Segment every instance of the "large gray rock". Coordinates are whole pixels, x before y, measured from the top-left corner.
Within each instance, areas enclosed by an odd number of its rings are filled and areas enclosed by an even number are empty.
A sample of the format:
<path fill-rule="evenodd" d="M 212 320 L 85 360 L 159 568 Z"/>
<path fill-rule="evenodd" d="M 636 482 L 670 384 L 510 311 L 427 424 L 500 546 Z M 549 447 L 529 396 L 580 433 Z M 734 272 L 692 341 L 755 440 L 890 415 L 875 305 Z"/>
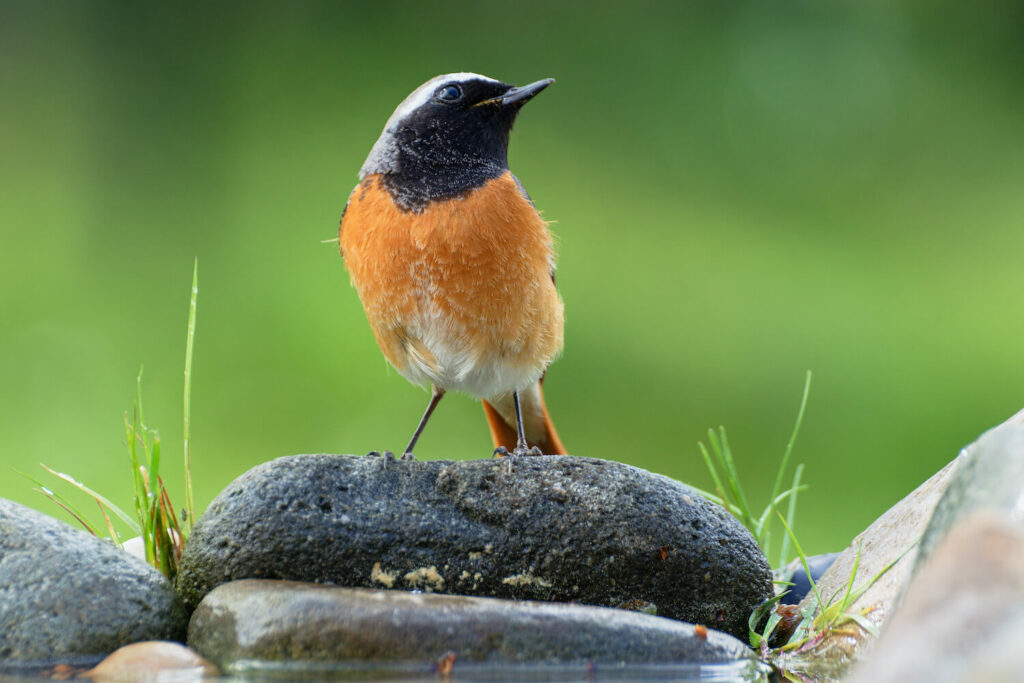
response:
<path fill-rule="evenodd" d="M 1005 422 L 982 435 L 978 440 L 962 451 L 957 471 L 938 504 L 921 540 L 920 555 L 916 563 L 923 565 L 935 548 L 955 524 L 975 510 L 1001 511 L 1005 515 L 1022 515 L 1021 502 L 1024 498 L 1024 410 Z"/>
<path fill-rule="evenodd" d="M 0 662 L 49 661 L 107 654 L 126 644 L 147 639 L 184 639 L 187 617 L 169 582 L 159 572 L 111 544 L 38 512 L 5 499 L 0 499 Z"/>
<path fill-rule="evenodd" d="M 753 654 L 744 644 L 727 634 L 669 619 L 622 610 L 586 606 L 431 594 L 393 590 L 373 590 L 281 581 L 243 580 L 222 585 L 207 595 L 194 613 L 189 627 L 189 645 L 228 672 L 243 673 L 254 663 L 262 672 L 277 666 L 294 671 L 333 663 L 350 667 L 375 663 L 429 665 L 451 652 L 458 664 L 485 662 L 493 665 L 516 663 L 663 664 L 684 662 L 690 664 L 752 663 Z"/>
<path fill-rule="evenodd" d="M 895 562 L 847 611 L 860 614 L 875 627 L 881 627 L 893 612 L 914 565 L 918 541 L 959 463 L 955 459 L 887 511 L 852 541 L 817 582 L 818 593 L 825 598 L 844 595 L 854 564 L 858 562 L 855 586 L 859 587 L 869 582 L 889 565 Z M 826 634 L 813 650 L 811 672 L 840 671 L 856 659 L 865 656 L 875 642 L 873 635 L 851 623 L 848 628 Z M 800 604 L 800 611 L 814 607 L 815 593 L 810 591 Z"/>
<path fill-rule="evenodd" d="M 916 653 L 921 650 L 903 638 L 894 650 L 882 646 L 888 639 L 888 624 L 892 616 L 903 614 L 903 594 L 917 583 L 916 577 L 922 567 L 927 568 L 931 554 L 944 540 L 949 532 L 975 513 L 985 511 L 1010 523 L 1020 523 L 1019 501 L 1024 499 L 1024 415 L 1023 411 L 984 434 L 976 441 L 961 451 L 958 457 L 887 512 L 854 540 L 821 579 L 818 590 L 824 597 L 842 593 L 849 579 L 857 549 L 862 549 L 855 585 L 868 582 L 893 561 L 899 560 L 846 611 L 859 614 L 883 633 L 880 640 L 853 624 L 825 635 L 800 664 L 802 671 L 813 673 L 842 671 L 855 661 L 872 661 L 876 645 L 890 652 Z M 991 572 L 990 580 L 994 582 L 1005 576 L 993 555 L 970 552 L 964 560 L 976 564 L 979 571 L 964 573 L 965 577 Z M 951 604 L 960 591 L 974 591 L 951 571 L 944 575 L 947 583 L 943 590 Z M 938 635 L 937 626 L 925 627 L 927 619 L 936 617 L 937 612 L 911 627 L 923 633 Z M 984 620 L 986 602 L 969 603 L 981 610 L 974 618 Z M 963 614 L 945 617 L 948 623 L 968 623 Z M 810 607 L 813 595 L 809 595 L 801 604 L 802 610 Z M 936 642 L 953 643 L 956 638 L 937 638 Z"/>
<path fill-rule="evenodd" d="M 677 482 L 624 464 L 569 456 L 546 456 L 466 461 L 403 461 L 385 457 L 306 455 L 282 458 L 259 466 L 236 480 L 220 494 L 197 523 L 186 546 L 177 585 L 190 609 L 217 585 L 240 578 L 273 578 L 367 587 L 404 589 L 534 600 L 569 601 L 608 606 L 640 601 L 654 604 L 658 615 L 704 624 L 745 639 L 750 610 L 773 593 L 769 567 L 753 538 L 731 515 Z"/>
<path fill-rule="evenodd" d="M 897 612 L 882 634 L 876 653 L 856 673 L 860 681 L 907 680 L 907 676 L 936 681 L 1019 680 L 1024 664 L 1019 643 L 1024 632 L 1024 432 L 1024 411 L 986 433 L 960 455 L 958 465 L 923 535 L 913 577 Z"/>
<path fill-rule="evenodd" d="M 904 599 L 870 658 L 854 670 L 853 680 L 859 683 L 882 683 L 913 680 L 966 683 L 974 681 L 1019 681 L 1024 674 L 1024 650 L 1020 647 L 1024 634 L 1024 526 L 992 511 L 978 510 L 956 523 L 937 545 L 909 586 Z"/>

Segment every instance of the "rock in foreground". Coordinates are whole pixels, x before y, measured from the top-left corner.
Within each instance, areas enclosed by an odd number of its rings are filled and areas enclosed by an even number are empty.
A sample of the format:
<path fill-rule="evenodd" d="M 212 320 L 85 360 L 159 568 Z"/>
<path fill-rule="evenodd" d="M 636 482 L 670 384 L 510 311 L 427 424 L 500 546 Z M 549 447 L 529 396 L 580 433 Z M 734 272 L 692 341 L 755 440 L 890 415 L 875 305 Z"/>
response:
<path fill-rule="evenodd" d="M 281 458 L 252 469 L 222 492 L 195 526 L 186 548 L 178 580 L 179 591 L 191 609 L 216 585 L 240 578 L 272 578 L 360 587 L 409 589 L 458 594 L 616 606 L 629 602 L 653 603 L 658 615 L 706 625 L 745 638 L 751 608 L 772 595 L 771 572 L 754 539 L 733 517 L 678 482 L 623 464 L 568 455 L 467 461 L 401 461 L 386 457 L 304 455 Z"/>
<path fill-rule="evenodd" d="M 901 675 L 912 668 L 916 657 L 920 662 L 915 680 L 952 680 L 954 667 L 904 636 L 891 647 L 888 622 L 895 613 L 894 622 L 912 625 L 900 630 L 918 634 L 922 641 L 931 639 L 934 652 L 956 653 L 955 643 L 968 651 L 971 638 L 962 635 L 982 632 L 975 623 L 987 619 L 1011 621 L 989 609 L 1008 595 L 1021 596 L 1019 576 L 1000 587 L 1007 574 L 990 549 L 999 545 L 982 543 L 991 530 L 982 525 L 967 524 L 946 557 L 947 567 L 939 572 L 929 593 L 940 605 L 917 622 L 901 616 L 918 608 L 908 608 L 922 567 L 927 573 L 932 549 L 945 542 L 947 533 L 981 510 L 1014 525 L 1019 522 L 1019 502 L 1024 496 L 1024 410 L 962 450 L 959 456 L 877 520 L 850 545 L 817 584 L 821 594 L 828 597 L 846 589 L 859 548 L 860 556 L 855 585 L 864 585 L 891 563 L 896 562 L 845 612 L 861 614 L 865 620 L 883 632 L 880 641 L 861 628 L 839 629 L 828 634 L 810 651 L 811 664 L 803 670 L 810 673 L 828 672 L 836 675 L 854 661 L 873 661 L 876 644 L 883 652 L 884 667 L 868 667 L 872 673 L 859 680 L 902 680 Z M 1018 564 L 1022 545 L 1007 543 L 1005 550 Z M 889 663 L 892 654 L 903 654 L 908 670 Z M 981 590 L 998 597 L 964 601 L 964 596 L 975 596 Z M 928 619 L 937 619 L 943 612 L 942 624 L 926 626 Z M 811 608 L 813 596 L 807 596 L 800 608 Z M 958 556 L 969 572 L 950 561 Z M 936 679 L 933 674 L 942 670 L 946 675 Z M 975 680 L 1002 680 L 981 676 Z M 887 667 L 892 675 L 880 676 Z"/>
<path fill-rule="evenodd" d="M 0 661 L 14 662 L 51 661 L 107 654 L 126 644 L 145 639 L 184 639 L 187 617 L 169 582 L 159 572 L 111 544 L 21 505 L 0 498 Z"/>
<path fill-rule="evenodd" d="M 1024 526 L 990 511 L 980 510 L 959 521 L 942 540 L 910 584 L 905 597 L 871 658 L 855 671 L 852 679 L 862 683 L 881 683 L 916 680 L 939 681 L 1020 681 L 1024 667 L 1024 652 L 1020 647 L 1024 629 Z"/>
<path fill-rule="evenodd" d="M 574 605 L 513 601 L 388 590 L 373 590 L 279 581 L 244 580 L 222 585 L 206 596 L 194 614 L 189 629 L 189 645 L 228 671 L 243 672 L 249 662 L 257 661 L 261 669 L 273 668 L 273 662 L 292 669 L 313 663 L 336 663 L 351 666 L 361 663 L 437 662 L 449 653 L 455 663 L 484 662 L 491 664 L 587 662 L 591 664 L 670 663 L 713 664 L 752 660 L 753 654 L 741 642 L 723 633 L 677 621 L 621 610 Z"/>
<path fill-rule="evenodd" d="M 848 547 L 833 563 L 817 583 L 818 592 L 823 596 L 838 596 L 843 594 L 856 564 L 855 586 L 859 587 L 869 583 L 888 566 L 893 565 L 852 604 L 847 612 L 863 614 L 865 619 L 875 627 L 881 627 L 891 615 L 910 576 L 917 550 L 917 542 L 925 528 L 936 505 L 954 475 L 959 461 L 954 460 L 887 511 L 854 539 Z M 822 671 L 840 671 L 856 659 L 864 657 L 874 645 L 876 639 L 864 629 L 852 627 L 828 633 L 813 650 Z M 800 605 L 801 610 L 817 609 L 814 592 L 807 594 Z"/>

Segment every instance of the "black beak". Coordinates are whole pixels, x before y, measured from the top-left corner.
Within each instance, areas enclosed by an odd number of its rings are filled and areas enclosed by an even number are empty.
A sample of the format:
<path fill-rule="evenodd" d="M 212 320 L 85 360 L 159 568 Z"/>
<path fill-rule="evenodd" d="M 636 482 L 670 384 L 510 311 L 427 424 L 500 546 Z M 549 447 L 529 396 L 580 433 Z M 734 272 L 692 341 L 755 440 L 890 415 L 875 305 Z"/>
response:
<path fill-rule="evenodd" d="M 524 104 L 547 87 L 554 82 L 554 78 L 548 78 L 520 87 L 514 87 L 509 90 L 499 99 L 502 106 L 506 106 L 514 104 L 519 105 Z"/>

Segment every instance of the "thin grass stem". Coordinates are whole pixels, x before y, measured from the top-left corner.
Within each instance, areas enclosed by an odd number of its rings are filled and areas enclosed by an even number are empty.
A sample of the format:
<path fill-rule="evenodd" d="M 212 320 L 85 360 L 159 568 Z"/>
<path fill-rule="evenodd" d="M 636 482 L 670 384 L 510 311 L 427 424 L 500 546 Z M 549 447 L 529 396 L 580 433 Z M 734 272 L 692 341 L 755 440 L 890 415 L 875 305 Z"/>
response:
<path fill-rule="evenodd" d="M 792 494 L 789 500 L 786 518 L 786 522 L 791 529 L 794 524 L 798 491 L 806 487 L 801 487 L 800 482 L 804 468 L 804 466 L 801 462 L 796 468 L 792 487 L 789 489 Z M 786 565 L 789 552 L 789 535 L 783 535 L 780 551 L 778 567 L 783 567 Z"/>
<path fill-rule="evenodd" d="M 190 447 L 190 403 L 192 364 L 196 322 L 198 290 L 198 258 L 194 262 L 194 267 L 189 309 L 184 376 L 184 390 L 183 409 L 184 431 L 183 448 L 185 476 L 185 518 L 184 531 L 189 530 L 194 519 L 194 505 L 191 472 Z"/>
<path fill-rule="evenodd" d="M 800 429 L 808 400 L 812 377 L 812 370 L 807 370 L 805 378 L 805 382 L 803 394 L 795 425 L 787 444 L 780 467 L 777 474 L 770 498 L 773 499 L 777 496 L 781 488 L 784 474 L 788 466 L 789 459 Z"/>
<path fill-rule="evenodd" d="M 55 471 L 44 464 L 40 465 L 53 475 L 67 482 L 76 488 L 90 496 L 113 512 L 132 528 L 137 533 L 141 533 L 139 525 L 126 513 L 116 505 L 100 494 L 86 486 L 69 475 Z"/>

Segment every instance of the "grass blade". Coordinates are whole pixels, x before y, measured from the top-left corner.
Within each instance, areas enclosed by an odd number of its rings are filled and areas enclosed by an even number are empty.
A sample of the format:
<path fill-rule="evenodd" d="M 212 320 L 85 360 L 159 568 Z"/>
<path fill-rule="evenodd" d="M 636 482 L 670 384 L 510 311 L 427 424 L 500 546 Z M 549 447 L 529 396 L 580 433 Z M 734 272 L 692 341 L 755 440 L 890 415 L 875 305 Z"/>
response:
<path fill-rule="evenodd" d="M 91 533 L 98 536 L 94 528 L 85 519 L 83 514 L 75 508 L 75 506 L 45 485 L 40 481 L 24 472 L 15 469 L 13 471 L 30 482 L 36 485 L 36 491 L 45 496 L 58 505 L 63 509 Z"/>
<path fill-rule="evenodd" d="M 712 447 L 723 464 L 726 474 L 726 480 L 742 514 L 744 523 L 751 532 L 757 535 L 757 525 L 750 512 L 750 508 L 745 498 L 729 445 L 725 428 L 719 426 L 720 442 L 712 430 L 709 430 L 709 439 L 712 443 Z"/>
<path fill-rule="evenodd" d="M 806 556 L 787 521 L 783 518 L 781 514 L 777 514 L 783 525 L 797 552 L 816 599 L 819 605 L 824 605 L 817 585 L 813 578 L 808 565 Z"/>
<path fill-rule="evenodd" d="M 184 427 L 184 438 L 183 442 L 185 477 L 185 530 L 189 529 L 194 519 L 194 507 L 190 457 L 190 410 L 191 376 L 194 340 L 195 335 L 198 289 L 198 258 L 194 262 L 194 269 L 189 308 L 184 376 L 184 401 L 183 405 Z"/>
<path fill-rule="evenodd" d="M 845 616 L 859 625 L 864 631 L 877 638 L 880 633 L 879 629 L 863 615 L 858 613 L 850 613 Z"/>
<path fill-rule="evenodd" d="M 779 504 L 791 496 L 795 496 L 797 492 L 809 489 L 808 485 L 800 485 L 793 488 L 788 489 L 778 495 L 774 501 L 774 505 L 765 508 L 758 520 L 759 528 L 767 524 L 769 515 L 777 508 Z M 792 521 L 789 522 L 792 526 Z"/>
<path fill-rule="evenodd" d="M 781 618 L 773 609 L 783 596 L 780 594 L 766 600 L 758 605 L 752 612 L 748 619 L 748 630 L 750 646 L 756 649 L 761 647 L 762 643 L 768 640 Z M 758 625 L 768 615 L 768 620 L 764 629 L 759 633 L 757 629 Z"/>
<path fill-rule="evenodd" d="M 141 529 L 138 523 L 116 505 L 100 494 L 86 486 L 69 475 L 55 471 L 44 464 L 40 465 L 53 475 L 63 480 L 90 496 L 113 512 L 127 524 L 136 534 L 141 534 Z"/>
<path fill-rule="evenodd" d="M 116 531 L 103 505 L 97 500 L 96 502 L 105 521 L 110 537 L 118 547 L 123 549 L 123 546 L 119 536 Z"/>
<path fill-rule="evenodd" d="M 85 520 L 83 516 L 76 511 L 70 504 L 66 502 L 50 490 L 41 486 L 34 490 L 44 495 L 70 515 L 82 526 L 90 533 L 94 536 L 99 537 L 98 532 Z"/>
<path fill-rule="evenodd" d="M 800 429 L 803 420 L 808 399 L 812 376 L 812 370 L 807 370 L 805 378 L 804 390 L 797 418 L 792 432 L 786 447 L 776 478 L 775 483 L 772 490 L 771 499 L 775 498 L 781 489 L 783 476 L 787 468 L 789 459 Z"/>
<path fill-rule="evenodd" d="M 858 546 L 854 559 L 846 589 L 844 596 L 842 600 L 842 604 L 844 609 L 852 604 L 851 596 L 852 596 L 855 578 L 858 570 L 862 547 L 862 542 Z"/>
<path fill-rule="evenodd" d="M 712 478 L 722 504 L 731 510 L 737 509 L 729 500 L 726 494 L 725 489 L 715 466 L 703 442 L 698 442 L 698 446 L 704 459 L 709 472 Z"/>
<path fill-rule="evenodd" d="M 786 519 L 786 523 L 790 529 L 794 523 L 797 499 L 797 492 L 801 489 L 800 482 L 804 468 L 804 464 L 799 464 L 796 469 L 792 486 L 789 491 L 792 495 L 789 500 Z M 778 566 L 782 567 L 786 565 L 789 552 L 789 535 L 783 535 L 779 558 Z"/>

